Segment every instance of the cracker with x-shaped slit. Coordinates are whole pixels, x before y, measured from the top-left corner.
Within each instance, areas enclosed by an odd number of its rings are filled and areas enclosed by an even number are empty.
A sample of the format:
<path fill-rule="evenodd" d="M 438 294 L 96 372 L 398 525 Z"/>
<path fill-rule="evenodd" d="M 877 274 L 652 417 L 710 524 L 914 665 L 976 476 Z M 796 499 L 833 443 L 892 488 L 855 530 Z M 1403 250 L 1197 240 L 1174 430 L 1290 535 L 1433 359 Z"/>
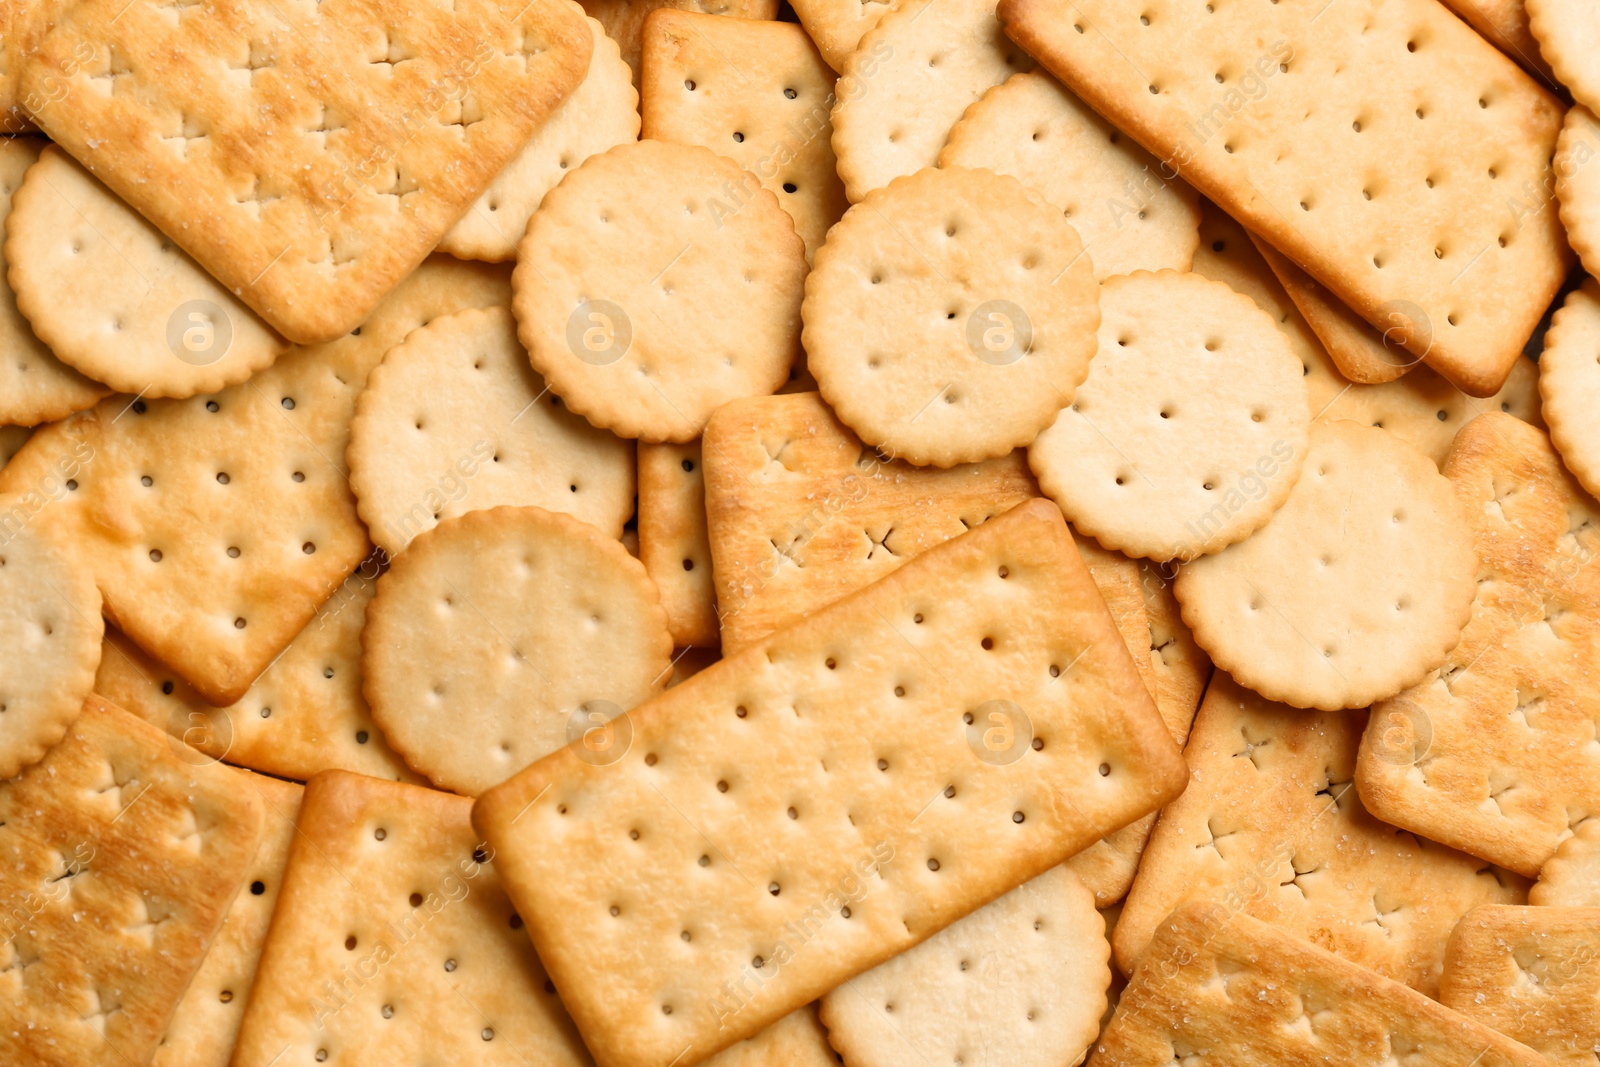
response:
<path fill-rule="evenodd" d="M 0 785 L 0 911 L 5 936 L 0 945 L 0 1060 L 21 1067 L 123 1067 L 148 1062 L 245 879 L 263 832 L 262 804 L 251 790 L 240 790 L 235 771 L 213 764 L 100 698 L 91 696 L 64 740 L 39 764 Z"/>
<path fill-rule="evenodd" d="M 1309 712 L 1268 701 L 1219 672 L 1212 681 L 1184 750 L 1192 781 L 1183 795 L 1163 811 L 1124 906 L 1114 941 L 1119 967 L 1128 974 L 1141 962 L 1162 920 L 1184 902 L 1207 901 L 1249 914 L 1431 996 L 1437 994 L 1446 938 L 1460 916 L 1481 903 L 1520 904 L 1526 900 L 1527 882 L 1474 858 L 1381 823 L 1363 808 L 1352 783 L 1364 715 L 1345 712 Z"/>
<path fill-rule="evenodd" d="M 659 591 L 669 630 L 676 646 L 716 647 L 720 642 L 708 529 L 702 442 L 698 440 L 685 444 L 638 444 L 638 511 L 639 557 Z"/>
<path fill-rule="evenodd" d="M 313 1063 L 471 1062 L 488 1066 L 529 1064 L 578 1067 L 589 1060 L 503 889 L 491 854 L 472 832 L 469 801 L 446 793 L 329 770 L 307 783 L 292 849 L 232 1061 L 236 1067 Z"/>
<path fill-rule="evenodd" d="M 1539 879 L 1529 892 L 1529 903 L 1540 906 L 1600 907 L 1600 819 L 1588 819 L 1581 823 L 1570 837 L 1563 842 L 1541 869 Z"/>
<path fill-rule="evenodd" d="M 172 669 L 214 705 L 234 704 L 367 555 L 369 547 L 342 464 L 356 395 L 383 354 L 416 327 L 463 307 L 504 305 L 510 300 L 505 270 L 438 257 L 411 275 L 359 332 L 328 345 L 290 352 L 258 376 L 214 395 L 154 401 L 118 396 L 36 433 L 0 475 L 0 490 L 39 497 L 39 520 L 76 542 L 104 594 L 106 615 L 127 637 Z M 68 491 L 52 493 L 59 471 Z"/>
<path fill-rule="evenodd" d="M 391 0 L 213 0 L 85 0 L 65 7 L 17 72 L 20 97 L 40 127 L 282 334 L 295 343 L 330 343 L 360 325 L 433 248 L 583 77 L 589 63 L 593 39 L 579 9 L 557 0 L 432 0 L 404 5 Z"/>
<path fill-rule="evenodd" d="M 603 1067 L 696 1062 L 939 930 L 1169 799 L 1185 784 L 1182 762 L 1056 507 L 1035 499 L 925 552 L 879 581 L 724 660 L 629 712 L 631 744 L 610 766 L 596 766 L 576 745 L 561 749 L 480 798 L 473 814 L 569 1008 Z"/>
<path fill-rule="evenodd" d="M 1600 669 L 1600 510 L 1563 467 L 1545 434 L 1501 413 L 1477 418 L 1460 432 L 1444 467 L 1469 523 L 1479 565 L 1470 622 L 1442 665 L 1419 684 L 1375 707 L 1363 741 L 1356 779 L 1366 806 L 1381 819 L 1533 877 L 1580 821 L 1600 815 L 1600 711 L 1594 703 L 1593 682 Z"/>

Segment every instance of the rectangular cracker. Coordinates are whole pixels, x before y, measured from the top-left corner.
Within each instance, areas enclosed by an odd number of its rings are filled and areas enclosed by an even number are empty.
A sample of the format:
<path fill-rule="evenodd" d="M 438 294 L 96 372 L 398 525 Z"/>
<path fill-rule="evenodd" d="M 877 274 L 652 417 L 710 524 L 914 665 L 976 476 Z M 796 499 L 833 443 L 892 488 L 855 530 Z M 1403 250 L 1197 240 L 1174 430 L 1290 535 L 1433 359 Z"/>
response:
<path fill-rule="evenodd" d="M 790 1013 L 753 1036 L 735 1044 L 703 1062 L 706 1067 L 771 1067 L 776 1064 L 785 1067 L 835 1067 L 839 1062 L 830 1045 L 815 1004 L 808 1004 Z"/>
<path fill-rule="evenodd" d="M 1559 85 L 1541 53 L 1537 39 L 1533 36 L 1523 0 L 1440 0 L 1486 39 L 1514 60 L 1553 92 L 1560 93 Z"/>
<path fill-rule="evenodd" d="M 771 20 L 777 18 L 778 0 L 581 0 L 585 13 L 600 22 L 610 38 L 618 43 L 622 57 L 632 70 L 635 87 L 640 87 L 641 55 L 644 23 L 653 11 L 665 8 L 755 20 Z"/>
<path fill-rule="evenodd" d="M 1424 683 L 1375 706 L 1361 746 L 1356 778 L 1363 802 L 1380 819 L 1532 877 L 1585 818 L 1600 816 L 1600 714 L 1593 693 L 1600 666 L 1600 509 L 1567 472 L 1545 433 L 1501 412 L 1481 415 L 1460 431 L 1442 467 L 1470 519 L 1480 570 L 1472 617 L 1442 667 Z"/>
<path fill-rule="evenodd" d="M 1368 321 L 1386 329 L 1398 318 L 1409 349 L 1471 395 L 1496 393 L 1567 273 L 1570 255 L 1554 208 L 1550 160 L 1564 110 L 1556 98 L 1434 0 L 1285 0 L 1277 4 L 1162 2 L 1141 6 L 1106 0 L 1002 0 L 998 13 L 1009 34 L 1072 89 L 1251 230 L 1266 239 Z"/>
<path fill-rule="evenodd" d="M 1334 1063 L 1351 1067 L 1467 1067 L 1538 1067 L 1544 1062 L 1535 1052 L 1405 986 L 1338 957 L 1306 941 L 1217 904 L 1185 906 L 1161 923 L 1147 962 L 1134 973 L 1110 1023 L 1088 1060 L 1088 1067 L 1164 1067 L 1169 1064 L 1212 1062 L 1237 1067 L 1274 1067 Z"/>
<path fill-rule="evenodd" d="M 415 269 L 587 71 L 593 38 L 578 10 L 557 0 L 288 0 L 79 0 L 62 8 L 54 24 L 16 70 L 19 98 L 41 128 L 290 340 L 299 343 L 333 342 L 364 322 L 389 292 Z"/>
<path fill-rule="evenodd" d="M 890 459 L 863 445 L 814 392 L 743 399 L 727 404 L 713 415 L 705 432 L 706 503 L 723 649 L 732 655 L 783 626 L 888 574 L 912 557 L 1039 493 L 1022 454 L 941 470 Z"/>
<path fill-rule="evenodd" d="M 330 770 L 307 782 L 296 835 L 234 1054 L 233 1067 L 316 1063 L 377 1064 L 421 1062 L 579 1067 L 589 1060 L 500 883 L 490 852 L 473 833 L 466 797 Z"/>
<path fill-rule="evenodd" d="M 373 366 L 412 329 L 456 309 L 509 303 L 508 271 L 435 256 L 408 278 L 357 333 L 324 346 L 292 350 L 255 378 L 217 393 L 180 400 L 141 400 L 121 395 L 38 431 L 0 474 L 0 492 L 34 493 L 36 519 L 82 547 L 104 595 L 106 615 L 128 638 L 175 671 L 212 705 L 234 705 L 371 551 L 343 465 L 354 402 Z M 58 495 L 39 488 L 58 485 L 65 476 L 68 491 Z"/>
<path fill-rule="evenodd" d="M 553 976 L 601 1067 L 688 1066 L 759 1029 L 1154 809 L 1185 784 L 1181 760 L 1054 504 L 1035 499 L 921 555 L 865 589 L 745 649 L 627 713 L 627 749 L 607 766 L 588 762 L 569 745 L 480 797 L 473 814 Z"/>
<path fill-rule="evenodd" d="M 684 444 L 639 442 L 637 462 L 639 557 L 656 586 L 668 618 L 668 627 L 676 646 L 715 647 L 719 640 L 705 502 L 705 480 L 700 439 Z"/>
<path fill-rule="evenodd" d="M 93 695 L 62 742 L 20 776 L 0 784 L 0 906 L 5 936 L 0 948 L 0 1062 L 26 1067 L 124 1067 L 148 1062 L 243 883 L 263 831 L 262 805 L 252 791 L 239 789 L 236 773 L 170 742 L 166 735 Z"/>

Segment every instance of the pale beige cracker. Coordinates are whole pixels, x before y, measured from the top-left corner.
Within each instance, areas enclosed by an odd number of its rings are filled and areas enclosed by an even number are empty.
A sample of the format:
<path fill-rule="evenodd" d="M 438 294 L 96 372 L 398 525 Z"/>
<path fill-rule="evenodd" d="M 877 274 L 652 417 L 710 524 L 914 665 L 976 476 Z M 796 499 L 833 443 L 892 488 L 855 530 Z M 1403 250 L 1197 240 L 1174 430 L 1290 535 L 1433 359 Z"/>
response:
<path fill-rule="evenodd" d="M 925 553 L 873 585 L 736 654 L 630 712 L 632 742 L 624 759 L 601 768 L 568 746 L 479 799 L 474 813 L 568 1007 L 602 1066 L 692 1064 L 929 936 L 1167 800 L 1185 784 L 1181 760 L 1054 505 L 1036 499 Z"/>
<path fill-rule="evenodd" d="M 1077 233 L 1056 209 L 1013 178 L 980 170 L 928 168 L 875 190 L 849 211 L 830 233 L 806 282 L 802 313 L 808 365 L 824 397 L 845 424 L 881 453 L 913 463 L 946 467 L 998 457 L 1027 444 L 1055 419 L 1087 375 L 1097 326 L 1099 289 Z"/>
<path fill-rule="evenodd" d="M 1039 494 L 1021 453 L 947 470 L 915 467 L 866 447 L 815 393 L 746 399 L 725 406 L 710 420 L 704 440 L 706 510 L 723 651 L 731 655 L 892 572 L 911 558 Z"/>
<path fill-rule="evenodd" d="M 1524 0 L 1529 32 L 1538 43 L 1539 53 L 1556 77 L 1570 92 L 1577 103 L 1587 109 L 1600 108 L 1600 74 L 1595 70 L 1594 57 L 1600 46 L 1600 17 L 1593 6 L 1580 0 Z"/>
<path fill-rule="evenodd" d="M 819 1020 L 816 1005 L 807 1005 L 797 1009 L 753 1036 L 731 1046 L 701 1063 L 706 1067 L 771 1067 L 780 1063 L 784 1067 L 836 1067 L 839 1061 L 828 1041 L 827 1033 Z"/>
<path fill-rule="evenodd" d="M 1600 126 L 1591 110 L 1580 102 L 1567 111 L 1553 161 L 1558 212 L 1569 243 L 1590 275 L 1600 268 L 1600 166 L 1594 162 L 1600 152 Z"/>
<path fill-rule="evenodd" d="M 702 147 L 642 140 L 593 156 L 547 195 L 519 247 L 513 302 L 520 334 L 533 365 L 572 411 L 621 436 L 682 443 L 699 436 L 712 410 L 737 397 L 772 393 L 784 383 L 800 347 L 800 300 L 806 269 L 804 247 L 789 216 L 765 188 L 740 188 L 746 173 L 737 163 Z"/>
<path fill-rule="evenodd" d="M 874 27 L 894 5 L 893 0 L 800 0 L 799 5 L 791 5 L 796 16 L 808 35 L 816 44 L 825 61 L 836 71 L 843 71 L 850 54 L 855 51 L 863 36 Z"/>
<path fill-rule="evenodd" d="M 1116 1013 L 1088 1060 L 1088 1067 L 1144 1067 L 1209 1061 L 1247 1067 L 1335 1062 L 1353 1067 L 1461 1067 L 1469 1063 L 1490 1067 L 1541 1067 L 1545 1062 L 1536 1052 L 1485 1026 L 1444 1007 L 1415 990 L 1341 958 L 1305 940 L 1217 904 L 1191 904 L 1162 921 L 1149 950 L 1149 965 L 1139 967 L 1121 996 Z"/>
<path fill-rule="evenodd" d="M 163 733 L 92 695 L 64 739 L 39 764 L 0 785 L 0 906 L 5 936 L 0 943 L 0 1060 L 21 1067 L 116 1067 L 148 1063 L 246 878 L 263 831 L 262 803 L 252 791 L 239 789 L 236 772 L 187 755 Z"/>
<path fill-rule="evenodd" d="M 1249 539 L 1183 567 L 1174 589 L 1195 639 L 1221 669 L 1268 698 L 1321 711 L 1365 707 L 1419 682 L 1446 660 L 1471 615 L 1476 557 L 1460 503 L 1431 460 L 1386 431 L 1343 421 L 1313 425 L 1302 475 L 1283 507 Z"/>
<path fill-rule="evenodd" d="M 1121 914 L 1114 943 L 1120 969 L 1132 974 L 1166 916 L 1182 904 L 1203 900 L 1245 913 L 1431 996 L 1437 996 L 1446 940 L 1460 916 L 1484 903 L 1520 904 L 1526 901 L 1527 882 L 1463 853 L 1428 842 L 1378 821 L 1364 809 L 1352 784 L 1364 713 L 1309 712 L 1268 701 L 1219 673 L 1213 679 L 1184 750 L 1192 781 L 1183 795 L 1163 810 Z"/>
<path fill-rule="evenodd" d="M 833 108 L 833 148 L 838 158 L 838 172 L 852 204 L 894 180 L 936 165 L 952 127 L 990 88 L 1034 67 L 1034 61 L 1007 37 L 996 18 L 994 0 L 897 0 L 873 28 L 865 33 L 840 70 L 840 94 Z"/>
<path fill-rule="evenodd" d="M 14 194 L 5 225 L 6 275 L 19 309 L 57 358 L 96 382 L 150 399 L 210 393 L 240 382 L 271 364 L 288 346 L 268 325 L 164 235 L 55 145 L 44 150 Z"/>
<path fill-rule="evenodd" d="M 1194 273 L 1142 271 L 1105 280 L 1101 286 L 1098 352 L 1071 403 L 1028 448 L 1029 463 L 1044 490 L 1079 529 L 1110 549 L 1159 561 L 1193 559 L 1243 540 L 1267 523 L 1293 490 L 1305 458 L 1310 418 L 1302 366 L 1272 317 L 1226 284 Z"/>
<path fill-rule="evenodd" d="M 785 22 L 722 18 L 663 7 L 648 18 L 643 35 L 641 103 L 643 137 L 679 143 L 701 145 L 735 160 L 747 173 L 736 195 L 749 196 L 755 181 L 775 195 L 790 216 L 810 258 L 848 206 L 832 146 L 831 110 L 835 102 L 835 76 L 800 26 Z"/>
<path fill-rule="evenodd" d="M 1483 906 L 1465 915 L 1450 940 L 1440 999 L 1447 1006 L 1538 1051 L 1552 1067 L 1588 1067 L 1600 1058 L 1600 908 Z"/>
<path fill-rule="evenodd" d="M 1529 903 L 1537 906 L 1600 907 L 1600 819 L 1588 819 L 1581 823 L 1544 864 L 1538 880 L 1529 892 Z"/>
<path fill-rule="evenodd" d="M 1003 1063 L 1017 1067 L 1059 1067 L 1080 1062 L 1098 1033 L 1111 977 L 1104 921 L 1094 908 L 1094 897 L 1067 867 L 1055 867 L 949 926 L 917 946 L 844 983 L 820 1000 L 821 1015 L 831 1042 L 850 1067 L 915 1067 L 935 1063 Z"/>
<path fill-rule="evenodd" d="M 296 830 L 295 823 L 304 789 L 298 784 L 240 771 L 234 785 L 242 792 L 255 792 L 261 801 L 263 821 L 262 837 L 246 874 L 246 888 L 239 891 L 190 986 L 175 1010 L 150 1067 L 227 1067 L 238 1034 Z"/>
<path fill-rule="evenodd" d="M 27 426 L 60 419 L 91 406 L 111 391 L 61 362 L 37 336 L 17 306 L 16 295 L 2 275 L 9 272 L 0 253 L 0 353 L 0 421 Z M 22 185 L 26 173 L 47 145 L 41 138 L 13 137 L 0 139 L 0 222 L 4 222 L 11 213 L 13 198 Z"/>
<path fill-rule="evenodd" d="M 441 520 L 500 505 L 534 505 L 570 514 L 617 538 L 634 508 L 634 447 L 567 410 L 530 365 L 508 307 L 468 309 L 434 320 L 387 353 L 357 398 L 346 458 L 359 514 L 372 540 L 392 558 Z"/>
<path fill-rule="evenodd" d="M 417 267 L 585 75 L 593 39 L 579 9 L 557 0 L 434 0 L 404 5 L 391 0 L 327 0 L 323 3 L 225 0 L 204 4 L 147 0 L 82 0 L 66 8 L 17 73 L 20 97 L 40 127 L 284 336 L 301 344 L 332 342 L 366 321 L 393 288 Z"/>
<path fill-rule="evenodd" d="M 530 218 L 550 189 L 591 155 L 637 139 L 640 132 L 639 95 L 633 84 L 632 73 L 616 45 L 596 19 L 586 18 L 594 43 L 586 76 L 569 97 L 561 103 L 517 156 L 500 171 L 463 217 L 447 232 L 438 249 L 461 258 L 503 262 L 512 260 Z"/>
<path fill-rule="evenodd" d="M 1542 399 L 1542 412 L 1549 425 L 1550 437 L 1566 467 L 1591 496 L 1600 490 L 1600 428 L 1595 425 L 1595 413 L 1600 410 L 1600 284 L 1593 278 L 1585 278 L 1582 287 L 1571 292 L 1553 318 L 1539 363 L 1539 389 Z"/>
<path fill-rule="evenodd" d="M 670 674 L 672 642 L 656 590 L 642 565 L 607 533 L 563 514 L 534 507 L 497 507 L 448 519 L 419 537 L 380 579 L 361 637 L 364 692 L 387 739 L 412 767 L 440 787 L 474 797 L 554 750 L 574 741 L 600 763 L 613 759 L 611 721 L 664 687 Z"/>
<path fill-rule="evenodd" d="M 658 590 L 670 634 L 677 646 L 716 647 L 720 643 L 706 505 L 705 477 L 701 440 L 683 444 L 638 444 L 638 505 L 639 557 Z"/>
<path fill-rule="evenodd" d="M 122 632 L 218 706 L 232 705 L 308 623 L 370 551 L 342 465 L 355 398 L 383 354 L 414 328 L 464 307 L 506 305 L 509 295 L 505 270 L 436 256 L 412 274 L 358 332 L 326 346 L 289 352 L 264 373 L 214 395 L 153 402 L 120 395 L 36 433 L 0 475 L 0 492 L 19 493 L 59 537 L 77 542 L 104 595 L 106 615 Z"/>
<path fill-rule="evenodd" d="M 1558 89 L 1553 73 L 1541 53 L 1540 46 L 1531 29 L 1525 0 L 1440 0 L 1449 8 L 1498 48 L 1554 92 Z"/>
<path fill-rule="evenodd" d="M 645 21 L 654 10 L 666 8 L 753 20 L 772 20 L 778 15 L 778 0 L 582 0 L 584 8 L 590 16 L 600 21 L 608 35 L 619 44 L 622 58 L 631 68 L 633 81 L 636 87 L 640 84 L 642 41 Z"/>
<path fill-rule="evenodd" d="M 342 769 L 390 780 L 421 781 L 390 748 L 375 723 L 362 692 L 360 669 L 360 635 L 378 575 L 377 558 L 370 558 L 352 573 L 319 609 L 317 615 L 235 704 L 221 708 L 213 706 L 173 671 L 147 655 L 115 630 L 108 630 L 94 691 L 211 757 L 288 779 L 305 780 L 324 769 Z"/>
<path fill-rule="evenodd" d="M 1394 331 L 1407 348 L 1470 394 L 1484 397 L 1496 392 L 1566 276 L 1570 257 L 1546 190 L 1563 108 L 1559 100 L 1434 0 L 1289 0 L 1276 4 L 1198 4 L 1168 0 L 1149 8 L 1105 0 L 1002 0 L 997 12 L 1008 33 L 1082 98 L 1301 267 L 1368 322 Z"/>
<path fill-rule="evenodd" d="M 33 433 L 32 427 L 24 426 L 0 426 L 0 469 L 18 452 Z"/>
<path fill-rule="evenodd" d="M 1593 689 L 1600 658 L 1600 510 L 1563 469 L 1545 434 L 1503 414 L 1492 413 L 1476 419 L 1460 432 L 1443 469 L 1459 500 L 1478 561 L 1470 622 L 1442 664 L 1408 691 L 1373 707 L 1356 777 L 1364 803 L 1380 819 L 1532 877 L 1583 819 L 1600 816 L 1600 720 Z"/>
<path fill-rule="evenodd" d="M 326 771 L 307 783 L 296 835 L 232 1061 L 233 1067 L 303 1064 L 459 1063 L 577 1067 L 591 1062 L 502 887 L 494 853 L 472 831 L 469 800 L 415 786 L 385 782 L 342 771 Z"/>
<path fill-rule="evenodd" d="M 954 126 L 938 159 L 939 165 L 987 169 L 1016 177 L 1058 208 L 1078 232 L 1098 280 L 1139 270 L 1189 270 L 1197 243 L 1200 215 L 1197 194 L 1130 138 L 1105 121 L 1046 72 L 1035 71 L 1013 75 L 970 106 Z"/>

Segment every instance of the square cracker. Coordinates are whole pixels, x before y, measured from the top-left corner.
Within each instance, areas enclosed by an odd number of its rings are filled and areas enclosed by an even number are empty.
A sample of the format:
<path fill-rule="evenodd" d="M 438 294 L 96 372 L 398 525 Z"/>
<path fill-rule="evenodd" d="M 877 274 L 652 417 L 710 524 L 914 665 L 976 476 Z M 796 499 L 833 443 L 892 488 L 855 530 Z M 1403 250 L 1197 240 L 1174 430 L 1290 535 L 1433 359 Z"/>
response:
<path fill-rule="evenodd" d="M 1476 418 L 1459 432 L 1443 468 L 1469 518 L 1480 567 L 1472 617 L 1444 664 L 1430 679 L 1373 708 L 1356 771 L 1357 786 L 1369 811 L 1388 822 L 1532 877 L 1582 820 L 1600 815 L 1600 710 L 1593 697 L 1600 668 L 1600 507 L 1572 479 L 1543 432 L 1500 412 Z"/>
<path fill-rule="evenodd" d="M 47 482 L 65 457 L 78 461 L 66 494 L 39 516 L 82 547 L 104 595 L 106 614 L 128 638 L 174 670 L 213 705 L 233 705 L 371 551 L 343 465 L 355 397 L 385 352 L 417 326 L 461 308 L 509 303 L 507 270 L 435 256 L 404 281 L 357 333 L 325 346 L 290 351 L 256 377 L 218 393 L 179 400 L 141 400 L 114 395 L 95 407 L 38 431 L 0 475 L 0 491 L 25 492 Z"/>
<path fill-rule="evenodd" d="M 587 14 L 601 23 L 609 37 L 618 43 L 622 57 L 632 70 L 635 87 L 640 84 L 643 29 L 648 16 L 656 10 L 664 8 L 756 20 L 771 20 L 776 18 L 779 0 L 582 0 L 582 5 Z"/>
<path fill-rule="evenodd" d="M 879 581 L 728 658 L 627 713 L 626 744 L 604 763 L 578 747 L 560 749 L 480 798 L 474 813 L 545 962 L 602 1067 L 689 1065 L 746 1036 L 842 982 L 913 945 L 1171 798 L 1185 783 L 1180 758 L 1056 507 L 1036 499 L 928 551 Z"/>
<path fill-rule="evenodd" d="M 580 1067 L 589 1059 L 503 890 L 491 856 L 473 833 L 466 797 L 329 770 L 307 783 L 296 835 L 233 1058 L 234 1067 L 303 1064 L 463 1063 Z"/>
<path fill-rule="evenodd" d="M 1540 1067 L 1544 1062 L 1536 1052 L 1401 985 L 1299 938 L 1217 904 L 1186 906 L 1162 922 L 1150 949 L 1150 961 L 1135 972 L 1087 1067 L 1164 1067 L 1171 1064 L 1214 1062 L 1239 1067 L 1298 1067 L 1334 1063 L 1350 1067 L 1465 1067 Z"/>
<path fill-rule="evenodd" d="M 240 790 L 235 773 L 173 743 L 162 733 L 93 695 L 65 739 L 38 764 L 0 786 L 0 904 L 5 936 L 0 952 L 0 1062 L 26 1067 L 117 1067 L 148 1062 L 245 878 L 263 831 L 262 803 L 251 790 Z"/>
<path fill-rule="evenodd" d="M 364 322 L 389 292 L 417 266 L 586 73 L 593 39 L 578 9 L 555 0 L 288 0 L 81 0 L 65 7 L 17 72 L 19 95 L 35 120 L 55 140 L 291 341 L 303 343 L 333 342 Z"/>
<path fill-rule="evenodd" d="M 711 552 L 724 651 L 732 655 L 778 629 L 888 574 L 917 553 L 962 533 L 1039 492 L 1021 452 L 998 459 L 946 469 L 913 466 L 865 447 L 814 392 L 743 399 L 725 405 L 710 419 L 703 442 Z"/>
<path fill-rule="evenodd" d="M 700 438 L 685 444 L 638 442 L 638 556 L 658 589 L 675 646 L 716 647 L 719 641 L 705 503 L 705 479 Z"/>
<path fill-rule="evenodd" d="M 1388 329 L 1398 318 L 1409 349 L 1470 394 L 1486 397 L 1497 390 L 1566 276 L 1570 255 L 1550 196 L 1550 161 L 1563 114 L 1561 102 L 1434 0 L 1284 0 L 1280 3 L 1197 3 L 1169 0 L 1141 6 L 1106 0 L 1002 0 L 998 12 L 1010 35 L 1091 105 L 1313 276 L 1368 321 Z"/>
<path fill-rule="evenodd" d="M 1436 996 L 1446 939 L 1460 916 L 1481 903 L 1520 904 L 1526 901 L 1527 882 L 1465 854 L 1439 846 L 1379 822 L 1363 809 L 1352 782 L 1364 714 L 1304 711 L 1268 701 L 1219 672 L 1213 678 L 1184 751 L 1192 779 L 1186 792 L 1163 811 L 1119 920 L 1114 943 L 1120 968 L 1129 974 L 1144 956 L 1162 920 L 1180 904 L 1205 900 L 1248 914 L 1429 995 Z"/>

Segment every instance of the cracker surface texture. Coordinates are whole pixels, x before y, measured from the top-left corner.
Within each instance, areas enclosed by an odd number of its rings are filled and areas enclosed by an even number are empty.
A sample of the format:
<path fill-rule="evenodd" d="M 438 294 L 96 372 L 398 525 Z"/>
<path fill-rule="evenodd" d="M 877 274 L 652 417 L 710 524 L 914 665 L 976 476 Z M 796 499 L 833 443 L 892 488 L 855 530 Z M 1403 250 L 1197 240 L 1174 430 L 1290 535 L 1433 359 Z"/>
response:
<path fill-rule="evenodd" d="M 1532 905 L 1559 907 L 1600 907 L 1600 819 L 1588 819 L 1579 825 L 1570 837 L 1565 840 L 1541 869 L 1539 880 L 1530 890 L 1529 901 Z"/>
<path fill-rule="evenodd" d="M 676 646 L 717 647 L 720 641 L 706 507 L 705 476 L 701 441 L 681 445 L 640 443 L 638 447 L 638 514 L 639 558 L 657 588 L 673 640 Z"/>
<path fill-rule="evenodd" d="M 1529 30 L 1538 43 L 1540 55 L 1560 82 L 1567 88 L 1578 103 L 1588 109 L 1600 107 L 1600 75 L 1594 68 L 1593 57 L 1600 48 L 1600 18 L 1593 6 L 1578 0 L 1524 0 Z"/>
<path fill-rule="evenodd" d="M 1600 282 L 1587 277 L 1580 288 L 1571 292 L 1553 318 L 1539 363 L 1539 390 L 1551 440 L 1565 466 L 1592 497 L 1600 488 L 1600 427 L 1595 424 L 1594 413 L 1600 409 Z"/>
<path fill-rule="evenodd" d="M 1600 155 L 1600 124 L 1589 107 L 1579 102 L 1566 113 L 1554 156 L 1555 192 L 1559 206 L 1559 217 L 1565 229 L 1568 241 L 1590 275 L 1600 268 L 1600 165 L 1596 165 L 1596 157 Z"/>
<path fill-rule="evenodd" d="M 601 23 L 609 37 L 618 43 L 622 58 L 631 69 L 635 88 L 640 84 L 641 58 L 644 25 L 651 13 L 660 8 L 667 8 L 751 20 L 772 20 L 777 16 L 778 0 L 582 0 L 583 6 L 589 15 Z"/>

